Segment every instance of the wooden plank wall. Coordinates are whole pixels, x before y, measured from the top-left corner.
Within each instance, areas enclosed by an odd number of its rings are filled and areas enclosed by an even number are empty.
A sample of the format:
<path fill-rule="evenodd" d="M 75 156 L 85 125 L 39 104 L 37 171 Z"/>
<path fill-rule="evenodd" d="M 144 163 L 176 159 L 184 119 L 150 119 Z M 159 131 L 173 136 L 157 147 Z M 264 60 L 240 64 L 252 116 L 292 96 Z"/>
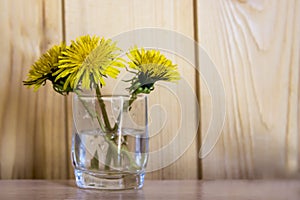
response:
<path fill-rule="evenodd" d="M 294 176 L 299 169 L 298 160 L 299 156 L 298 150 L 299 126 L 298 105 L 299 83 L 299 4 L 299 0 L 255 1 L 239 1 L 199 0 L 197 8 L 199 27 L 198 33 L 201 43 L 215 63 L 222 77 L 226 93 L 226 119 L 221 137 L 214 149 L 203 161 L 203 178 L 264 178 Z M 205 113 L 205 104 L 209 100 L 206 96 L 202 96 L 203 112 Z M 202 129 L 207 124 L 206 119 L 202 117 Z"/>
<path fill-rule="evenodd" d="M 198 137 L 185 153 L 173 164 L 162 169 L 148 174 L 147 179 L 239 178 L 296 177 L 299 171 L 300 151 L 298 147 L 299 137 L 299 49 L 300 0 L 247 0 L 184 0 L 126 0 L 122 1 L 112 0 L 0 0 L 0 52 L 1 58 L 0 77 L 2 81 L 0 85 L 0 178 L 31 178 L 64 179 L 73 177 L 70 159 L 70 141 L 72 125 L 71 97 L 66 98 L 54 93 L 50 87 L 41 88 L 37 93 L 22 86 L 22 82 L 25 78 L 30 65 L 48 48 L 62 40 L 70 41 L 80 35 L 91 34 L 107 37 L 112 37 L 125 31 L 146 27 L 157 27 L 179 32 L 190 38 L 199 40 L 214 61 L 223 81 L 226 94 L 226 120 L 221 136 L 212 152 L 202 160 L 197 159 L 202 137 L 207 130 L 211 108 L 210 103 L 211 99 L 203 80 L 198 80 L 197 74 L 189 64 L 178 56 L 174 56 L 184 77 L 200 97 L 201 109 L 201 127 Z M 155 149 L 163 146 L 171 140 L 176 132 L 177 117 L 172 117 L 173 124 L 167 124 L 163 130 L 164 135 L 160 134 L 151 144 L 151 148 Z M 158 88 L 155 96 L 151 97 L 150 104 L 162 103 L 167 111 L 176 113 L 180 110 L 169 105 L 170 98 L 163 89 Z M 176 93 L 184 110 L 188 101 L 178 85 Z M 183 129 L 189 131 L 187 124 Z M 197 123 L 195 117 L 193 123 Z"/>
<path fill-rule="evenodd" d="M 1 37 L 0 42 L 1 46 L 0 51 L 2 60 L 0 77 L 2 81 L 0 93 L 0 133 L 0 178 L 68 178 L 69 153 L 66 152 L 66 127 L 63 119 L 66 115 L 65 102 L 64 98 L 58 95 L 53 93 L 51 87 L 44 88 L 37 93 L 22 86 L 22 82 L 25 78 L 29 68 L 36 59 L 52 45 L 62 40 L 62 9 L 60 0 L 49 0 L 45 1 L 35 0 L 22 1 L 16 0 L 0 0 Z"/>

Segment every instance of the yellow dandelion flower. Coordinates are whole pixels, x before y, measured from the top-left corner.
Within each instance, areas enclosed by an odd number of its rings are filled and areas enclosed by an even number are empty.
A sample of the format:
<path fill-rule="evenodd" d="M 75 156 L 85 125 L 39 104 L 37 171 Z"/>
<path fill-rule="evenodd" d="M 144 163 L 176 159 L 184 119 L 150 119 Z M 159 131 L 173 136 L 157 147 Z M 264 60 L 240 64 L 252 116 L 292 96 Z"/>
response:
<path fill-rule="evenodd" d="M 131 94 L 148 93 L 154 89 L 154 83 L 161 80 L 164 81 L 171 81 L 171 82 L 179 80 L 180 76 L 176 65 L 172 63 L 172 61 L 167 58 L 157 50 L 144 50 L 142 47 L 140 50 L 136 47 L 132 48 L 126 56 L 130 59 L 129 66 L 130 68 L 136 71 L 137 76 L 130 80 L 132 82 L 130 89 Z"/>
<path fill-rule="evenodd" d="M 98 84 L 105 85 L 104 77 L 111 76 L 109 77 L 116 78 L 120 71 L 115 67 L 123 67 L 122 59 L 118 58 L 119 54 L 118 52 L 120 49 L 110 40 L 101 39 L 95 36 L 91 38 L 88 34 L 87 36 L 82 36 L 76 39 L 76 41 L 72 41 L 70 46 L 66 48 L 66 50 L 62 52 L 62 56 L 60 56 L 59 63 L 59 70 L 54 74 L 57 75 L 56 80 L 63 78 L 67 79 L 66 80 L 63 87 L 65 89 L 69 87 L 75 89 L 81 81 L 81 87 L 87 89 L 91 89 L 94 84 Z"/>
<path fill-rule="evenodd" d="M 61 45 L 55 45 L 51 48 L 45 53 L 32 65 L 30 70 L 27 76 L 27 80 L 23 81 L 24 85 L 26 85 L 30 87 L 34 87 L 35 92 L 40 86 L 45 84 L 47 79 L 53 82 L 55 78 L 51 74 L 56 71 L 58 68 L 58 63 L 59 57 L 61 53 L 65 48 L 66 47 L 64 43 L 59 44 Z"/>

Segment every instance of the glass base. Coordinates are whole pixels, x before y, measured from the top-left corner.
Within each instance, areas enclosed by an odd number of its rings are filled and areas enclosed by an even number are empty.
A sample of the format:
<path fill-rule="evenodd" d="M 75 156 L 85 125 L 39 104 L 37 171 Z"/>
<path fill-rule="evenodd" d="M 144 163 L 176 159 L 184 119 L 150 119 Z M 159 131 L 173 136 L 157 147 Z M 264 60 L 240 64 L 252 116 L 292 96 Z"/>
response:
<path fill-rule="evenodd" d="M 138 174 L 124 173 L 119 173 L 121 172 L 115 173 L 116 172 L 108 173 L 110 172 L 103 173 L 99 173 L 91 172 L 75 169 L 75 173 L 76 183 L 78 187 L 83 188 L 99 189 L 106 190 L 118 190 L 135 189 L 139 189 L 143 187 L 145 173 L 143 172 Z"/>

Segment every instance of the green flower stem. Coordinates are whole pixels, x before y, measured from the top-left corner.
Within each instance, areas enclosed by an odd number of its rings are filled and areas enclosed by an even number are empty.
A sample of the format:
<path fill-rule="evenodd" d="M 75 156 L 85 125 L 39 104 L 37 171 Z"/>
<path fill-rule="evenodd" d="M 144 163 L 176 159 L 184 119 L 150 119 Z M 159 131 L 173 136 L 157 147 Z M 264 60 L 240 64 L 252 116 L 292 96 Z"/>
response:
<path fill-rule="evenodd" d="M 118 145 L 106 135 L 105 137 L 104 137 L 107 142 L 108 142 L 109 146 L 108 148 L 112 148 L 111 149 L 107 151 L 111 151 L 112 155 L 113 154 L 115 153 L 116 155 L 119 154 L 118 150 L 119 151 L 120 149 L 120 154 L 121 153 L 123 154 L 129 159 L 130 165 L 133 169 L 139 169 L 139 167 L 132 158 L 129 151 L 128 150 L 126 145 L 121 145 L 121 149 L 118 148 Z M 107 157 L 106 156 L 106 161 L 111 161 L 111 158 Z M 106 163 L 107 166 L 110 163 Z M 109 155 L 111 155 L 110 153 Z M 108 157 L 108 154 L 107 155 Z"/>
<path fill-rule="evenodd" d="M 100 97 L 102 97 L 99 85 L 97 83 L 96 88 L 97 100 L 98 100 L 101 110 L 101 111 L 105 125 L 108 130 L 106 131 L 112 132 L 116 131 L 118 127 L 117 126 L 117 122 L 113 128 L 112 129 L 108 118 L 108 116 L 106 110 L 105 105 L 102 98 Z"/>
<path fill-rule="evenodd" d="M 105 130 L 105 125 L 101 122 L 101 118 L 100 117 L 97 113 L 96 111 L 94 114 L 93 116 L 93 114 L 88 107 L 88 106 L 85 101 L 83 101 L 80 97 L 80 95 L 77 90 L 73 91 L 75 92 L 79 99 L 82 104 L 90 116 L 92 118 L 96 117 L 99 124 L 102 130 Z"/>
<path fill-rule="evenodd" d="M 110 146 L 116 146 L 116 145 L 113 141 L 113 144 L 111 144 L 111 137 L 115 134 L 111 134 L 111 132 L 115 132 L 113 131 L 117 130 L 117 123 L 116 123 L 114 128 L 115 130 L 112 130 L 108 117 L 106 109 L 105 104 L 103 101 L 99 85 L 97 83 L 96 88 L 96 93 L 98 102 L 100 106 L 101 111 L 105 125 L 105 130 L 102 129 L 105 134 L 105 139 L 109 144 L 107 153 L 105 163 L 105 169 L 108 170 L 109 170 L 109 164 L 111 161 L 112 147 Z M 107 133 L 109 133 L 109 138 L 107 137 Z"/>
<path fill-rule="evenodd" d="M 128 106 L 130 110 L 131 108 L 131 106 L 133 102 L 137 99 L 137 95 L 136 94 L 132 94 L 129 100 Z M 127 108 L 126 107 L 126 109 L 127 109 Z"/>
<path fill-rule="evenodd" d="M 109 164 L 110 162 L 111 164 L 111 160 L 112 156 L 111 158 L 112 150 L 111 145 L 110 143 L 108 148 L 106 157 L 105 162 L 105 170 L 109 170 L 110 169 Z M 106 137 L 105 138 L 105 139 L 108 143 L 109 139 Z"/>
<path fill-rule="evenodd" d="M 118 146 L 115 142 L 111 137 L 111 134 L 106 134 L 104 138 L 108 143 L 109 144 L 108 151 L 106 157 L 105 169 L 108 170 L 109 170 L 109 165 L 108 165 L 111 161 L 111 155 L 115 153 L 116 155 L 120 152 L 117 151 L 119 150 Z M 102 122 L 99 115 L 96 113 L 92 113 L 85 101 L 83 101 L 80 97 L 80 93 L 79 95 L 78 91 L 75 91 L 80 101 L 84 107 L 92 118 L 96 117 L 99 124 L 104 133 L 107 133 L 106 129 L 106 125 L 102 124 Z M 129 159 L 130 165 L 131 167 L 135 169 L 139 169 L 135 162 L 130 155 L 130 153 L 128 150 L 126 145 L 121 145 L 120 153 L 122 153 Z M 105 107 L 103 107 L 101 105 L 105 105 L 102 99 L 102 104 L 100 104 L 100 108 L 101 107 L 103 108 L 100 110 L 106 111 L 101 113 L 104 114 L 102 113 L 106 113 L 106 117 L 108 121 L 108 118 L 107 113 Z M 117 124 L 115 124 L 115 127 L 117 127 Z M 97 98 L 98 100 L 102 98 Z"/>

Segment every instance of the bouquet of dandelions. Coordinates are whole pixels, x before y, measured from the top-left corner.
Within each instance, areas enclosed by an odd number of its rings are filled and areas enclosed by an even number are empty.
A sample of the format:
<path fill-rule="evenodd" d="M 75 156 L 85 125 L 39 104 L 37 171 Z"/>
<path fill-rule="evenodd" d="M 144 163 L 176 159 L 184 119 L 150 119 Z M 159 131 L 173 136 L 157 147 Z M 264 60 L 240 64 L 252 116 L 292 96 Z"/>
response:
<path fill-rule="evenodd" d="M 91 117 L 96 119 L 103 133 L 107 133 L 105 139 L 108 143 L 110 149 L 117 149 L 119 145 L 116 137 L 117 123 L 113 125 L 110 124 L 105 106 L 103 102 L 101 90 L 106 84 L 105 79 L 109 77 L 116 79 L 120 73 L 120 69 L 124 69 L 133 75 L 131 79 L 123 82 L 131 84 L 128 88 L 129 96 L 129 102 L 126 108 L 130 109 L 131 104 L 136 100 L 139 94 L 149 94 L 154 88 L 154 84 L 158 81 L 177 81 L 180 77 L 176 67 L 173 63 L 157 50 L 151 50 L 139 49 L 135 46 L 126 53 L 128 59 L 124 59 L 120 57 L 122 52 L 113 41 L 98 37 L 86 35 L 78 38 L 68 46 L 64 43 L 52 47 L 33 64 L 28 74 L 28 77 L 24 84 L 37 90 L 48 81 L 51 82 L 55 91 L 63 95 L 67 95 L 71 92 L 76 93 L 80 99 L 83 90 L 95 91 L 101 111 L 100 116 L 87 107 L 84 101 L 81 101 L 84 106 Z M 121 150 L 125 155 L 129 155 L 126 149 L 126 142 L 123 141 Z M 130 162 L 134 168 L 134 161 Z M 110 159 L 108 154 L 106 159 Z M 130 161 L 130 156 L 127 157 Z"/>

